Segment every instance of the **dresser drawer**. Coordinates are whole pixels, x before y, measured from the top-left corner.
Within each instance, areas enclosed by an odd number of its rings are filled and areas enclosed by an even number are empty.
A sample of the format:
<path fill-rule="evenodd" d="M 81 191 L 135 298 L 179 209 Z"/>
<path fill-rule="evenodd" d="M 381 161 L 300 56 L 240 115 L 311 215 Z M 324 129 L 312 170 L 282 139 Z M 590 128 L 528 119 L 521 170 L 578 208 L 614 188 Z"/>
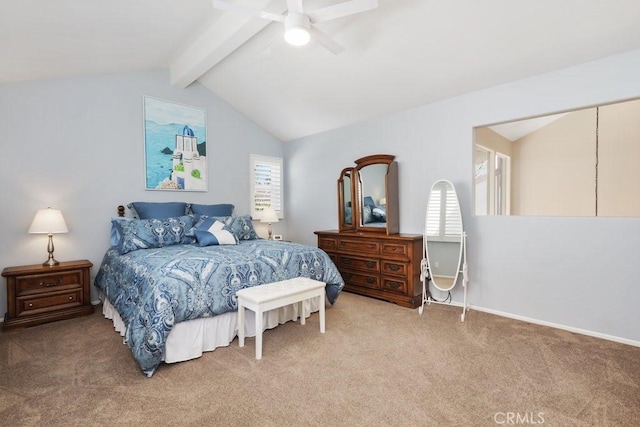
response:
<path fill-rule="evenodd" d="M 75 288 L 81 288 L 82 278 L 82 270 L 72 271 L 57 273 L 21 276 L 16 278 L 16 292 L 18 296 L 36 293 L 49 292 L 66 289 Z"/>
<path fill-rule="evenodd" d="M 380 277 L 376 275 L 371 275 L 361 274 L 356 272 L 346 271 L 342 271 L 341 274 L 343 278 L 348 285 L 368 288 L 375 289 L 380 289 L 381 286 L 380 281 Z"/>
<path fill-rule="evenodd" d="M 374 273 L 380 273 L 380 261 L 376 259 L 357 258 L 349 256 L 340 256 L 338 265 L 340 269 L 352 269 Z"/>
<path fill-rule="evenodd" d="M 404 295 L 407 291 L 407 281 L 403 279 L 397 278 L 383 277 L 382 282 L 382 289 L 386 291 L 396 292 Z"/>
<path fill-rule="evenodd" d="M 380 243 L 376 241 L 355 239 L 341 238 L 339 241 L 339 249 L 343 250 L 358 251 L 356 252 L 375 254 L 379 254 L 380 250 Z"/>
<path fill-rule="evenodd" d="M 407 277 L 408 273 L 408 264 L 406 263 L 390 261 L 386 260 L 382 260 L 382 273 L 386 274 L 399 275 L 397 276 Z"/>
<path fill-rule="evenodd" d="M 30 315 L 37 312 L 46 311 L 51 307 L 55 307 L 57 309 L 61 309 L 82 304 L 82 291 L 80 290 L 58 293 L 50 295 L 44 295 L 39 297 L 23 298 L 19 298 L 18 316 L 25 315 Z"/>
<path fill-rule="evenodd" d="M 337 249 L 338 247 L 338 238 L 322 236 L 318 238 L 318 247 L 323 250 L 328 251 L 333 251 Z"/>
<path fill-rule="evenodd" d="M 382 244 L 381 251 L 382 255 L 394 255 L 406 257 L 408 256 L 408 249 L 407 245 L 398 243 L 386 242 Z"/>

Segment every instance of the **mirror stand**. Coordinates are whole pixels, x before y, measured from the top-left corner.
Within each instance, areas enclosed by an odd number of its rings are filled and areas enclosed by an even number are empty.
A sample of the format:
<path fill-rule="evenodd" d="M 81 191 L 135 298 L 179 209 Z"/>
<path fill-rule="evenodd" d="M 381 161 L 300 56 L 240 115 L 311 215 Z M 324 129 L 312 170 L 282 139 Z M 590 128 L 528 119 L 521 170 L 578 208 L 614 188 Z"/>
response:
<path fill-rule="evenodd" d="M 428 288 L 428 284 L 431 280 L 431 274 L 426 257 L 422 259 L 420 279 L 422 282 L 422 300 L 421 305 L 418 310 L 420 315 L 422 315 L 424 310 L 425 305 L 435 304 L 450 305 L 458 305 L 451 302 L 437 300 L 433 298 Z M 461 322 L 465 322 L 466 314 L 468 310 L 467 296 L 468 274 L 468 267 L 466 253 L 466 232 L 462 232 L 462 267 L 460 271 L 463 290 L 463 300 L 461 318 Z"/>
<path fill-rule="evenodd" d="M 466 239 L 458 197 L 454 186 L 449 180 L 439 180 L 432 185 L 427 203 L 423 244 L 423 257 L 420 267 L 420 279 L 423 285 L 422 290 L 422 301 L 419 310 L 419 315 L 423 314 L 425 304 L 443 304 L 461 306 L 451 301 L 451 290 L 456 286 L 460 274 L 463 288 L 463 297 L 461 321 L 464 322 L 468 308 L 467 299 L 468 275 L 468 269 L 466 253 Z M 430 291 L 430 286 L 448 294 L 447 298 L 440 300 L 434 298 Z"/>

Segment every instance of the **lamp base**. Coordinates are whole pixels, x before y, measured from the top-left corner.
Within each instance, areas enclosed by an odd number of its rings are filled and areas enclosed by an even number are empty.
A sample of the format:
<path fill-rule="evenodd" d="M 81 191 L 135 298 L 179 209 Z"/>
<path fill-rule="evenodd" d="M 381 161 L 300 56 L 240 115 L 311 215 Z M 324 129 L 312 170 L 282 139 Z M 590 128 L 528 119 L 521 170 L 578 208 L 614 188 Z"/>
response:
<path fill-rule="evenodd" d="M 47 248 L 49 256 L 48 255 L 48 260 L 41 265 L 46 266 L 54 266 L 59 264 L 59 261 L 55 260 L 53 254 L 54 252 L 53 237 L 51 233 L 49 233 L 48 236 L 48 243 Z"/>

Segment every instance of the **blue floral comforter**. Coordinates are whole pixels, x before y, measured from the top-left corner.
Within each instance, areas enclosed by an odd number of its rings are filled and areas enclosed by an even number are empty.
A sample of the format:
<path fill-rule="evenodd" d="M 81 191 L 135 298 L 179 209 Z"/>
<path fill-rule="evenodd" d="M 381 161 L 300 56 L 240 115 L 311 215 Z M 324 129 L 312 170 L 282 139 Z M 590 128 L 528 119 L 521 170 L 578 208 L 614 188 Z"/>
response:
<path fill-rule="evenodd" d="M 105 255 L 95 280 L 95 286 L 104 292 L 107 299 L 118 311 L 126 327 L 125 340 L 144 373 L 151 377 L 163 358 L 166 339 L 174 324 L 186 320 L 212 316 L 237 310 L 236 291 L 240 289 L 296 277 L 307 277 L 327 283 L 326 291 L 329 302 L 333 304 L 344 285 L 341 275 L 326 253 L 314 247 L 299 244 L 264 240 L 253 240 L 234 245 L 200 247 L 193 245 L 177 245 L 154 249 L 142 249 L 120 255 L 112 247 Z"/>

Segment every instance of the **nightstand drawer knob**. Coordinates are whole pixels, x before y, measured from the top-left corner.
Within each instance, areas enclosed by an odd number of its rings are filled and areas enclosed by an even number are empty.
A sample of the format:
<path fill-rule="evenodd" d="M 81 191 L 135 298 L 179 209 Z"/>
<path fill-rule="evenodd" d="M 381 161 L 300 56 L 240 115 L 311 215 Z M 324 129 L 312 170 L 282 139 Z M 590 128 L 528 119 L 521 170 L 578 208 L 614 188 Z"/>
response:
<path fill-rule="evenodd" d="M 73 296 L 71 296 L 70 295 L 69 300 L 73 300 Z"/>
<path fill-rule="evenodd" d="M 30 308 L 34 306 L 32 305 L 34 304 L 30 303 L 28 305 Z"/>

